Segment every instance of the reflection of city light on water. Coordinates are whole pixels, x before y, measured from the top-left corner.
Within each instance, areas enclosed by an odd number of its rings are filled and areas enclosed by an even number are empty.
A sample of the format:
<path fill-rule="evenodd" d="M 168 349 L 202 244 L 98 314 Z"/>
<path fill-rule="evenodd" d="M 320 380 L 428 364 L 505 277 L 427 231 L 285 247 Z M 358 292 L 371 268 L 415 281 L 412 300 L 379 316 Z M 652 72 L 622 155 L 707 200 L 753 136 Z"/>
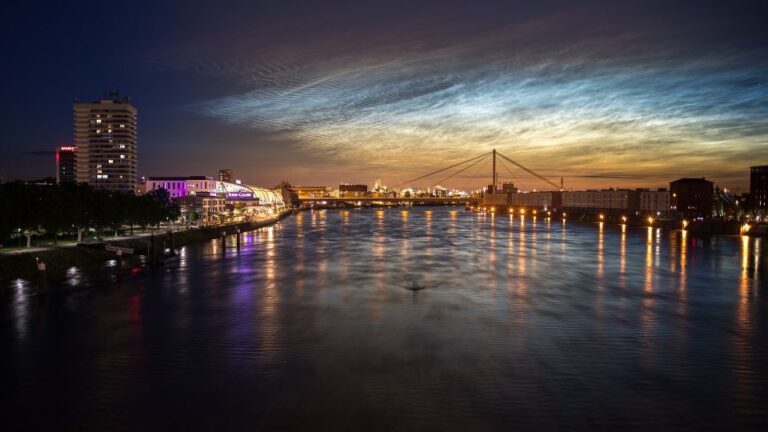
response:
<path fill-rule="evenodd" d="M 597 273 L 599 277 L 603 277 L 603 270 L 604 248 L 604 222 L 599 222 L 598 237 L 598 251 L 597 262 L 598 264 Z"/>
<path fill-rule="evenodd" d="M 16 279 L 13 283 L 13 308 L 14 322 L 18 337 L 21 339 L 25 338 L 28 330 L 29 322 L 29 301 L 30 297 L 27 292 L 29 286 L 28 282 L 22 279 Z"/>
<path fill-rule="evenodd" d="M 70 286 L 74 287 L 80 285 L 82 281 L 82 276 L 81 272 L 79 268 L 74 266 L 67 269 L 66 274 L 66 283 Z"/>
<path fill-rule="evenodd" d="M 686 289 L 687 277 L 687 255 L 688 251 L 687 244 L 687 231 L 682 229 L 681 234 L 680 261 L 680 293 L 682 298 L 685 293 Z"/>
<path fill-rule="evenodd" d="M 620 271 L 623 279 L 626 269 L 626 248 L 627 244 L 626 239 L 626 226 L 624 223 L 621 227 L 620 253 Z"/>

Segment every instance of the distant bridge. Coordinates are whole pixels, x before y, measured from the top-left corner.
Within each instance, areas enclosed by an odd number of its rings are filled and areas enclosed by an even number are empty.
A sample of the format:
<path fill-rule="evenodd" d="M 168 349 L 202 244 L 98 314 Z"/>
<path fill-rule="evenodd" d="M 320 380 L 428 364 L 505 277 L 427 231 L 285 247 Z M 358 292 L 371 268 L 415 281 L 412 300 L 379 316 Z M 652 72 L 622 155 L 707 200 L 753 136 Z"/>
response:
<path fill-rule="evenodd" d="M 482 199 L 478 197 L 385 197 L 313 197 L 311 198 L 299 198 L 299 202 L 304 203 L 356 203 L 358 202 L 367 204 L 374 203 L 380 203 L 403 204 L 407 203 L 414 204 L 441 204 L 446 205 L 450 204 L 457 205 L 477 204 Z"/>
<path fill-rule="evenodd" d="M 498 193 L 497 155 L 500 159 L 499 164 L 514 176 L 511 169 L 503 162 L 505 161 L 535 177 L 557 190 L 562 190 L 562 178 L 560 186 L 541 175 L 494 150 L 488 152 L 417 177 L 395 185 L 395 188 L 410 185 L 416 182 L 431 178 L 436 180 L 429 180 L 429 184 L 433 187 L 457 176 L 484 161 L 492 160 L 492 169 L 490 175 L 490 194 Z M 344 197 L 298 197 L 299 203 L 366 203 L 433 204 L 478 205 L 483 201 L 482 197 L 473 196 L 469 197 L 389 197 L 385 198 L 368 196 L 364 197 L 348 196 Z M 470 182 L 478 176 L 477 168 L 475 172 L 470 178 Z M 432 177 L 440 174 L 440 177 Z"/>

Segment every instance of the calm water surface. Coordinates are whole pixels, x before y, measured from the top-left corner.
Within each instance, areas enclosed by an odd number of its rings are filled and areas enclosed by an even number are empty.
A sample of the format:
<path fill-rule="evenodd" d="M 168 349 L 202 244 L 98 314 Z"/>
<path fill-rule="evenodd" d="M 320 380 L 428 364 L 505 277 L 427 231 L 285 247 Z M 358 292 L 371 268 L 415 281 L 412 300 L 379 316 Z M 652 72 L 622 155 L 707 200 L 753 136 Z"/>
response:
<path fill-rule="evenodd" d="M 554 221 L 543 218 L 479 215 L 452 208 L 399 208 L 383 210 L 316 211 L 299 214 L 274 226 L 245 234 L 242 249 L 221 251 L 219 241 L 183 248 L 180 263 L 161 269 L 141 269 L 122 281 L 100 280 L 72 268 L 66 283 L 51 287 L 48 299 L 41 302 L 26 281 L 13 282 L 0 302 L 4 423 L 13 429 L 96 430 L 166 429 L 171 430 L 467 430 L 646 429 L 683 430 L 760 429 L 768 425 L 768 291 L 765 240 L 736 237 L 694 239 L 683 232 Z M 425 287 L 415 293 L 405 287 Z"/>

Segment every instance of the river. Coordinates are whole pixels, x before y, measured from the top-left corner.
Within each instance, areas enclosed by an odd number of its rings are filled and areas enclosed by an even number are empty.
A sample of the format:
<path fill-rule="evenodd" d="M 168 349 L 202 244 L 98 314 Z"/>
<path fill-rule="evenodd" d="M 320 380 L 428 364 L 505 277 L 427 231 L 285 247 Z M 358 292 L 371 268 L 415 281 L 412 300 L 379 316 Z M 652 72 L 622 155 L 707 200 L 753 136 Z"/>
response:
<path fill-rule="evenodd" d="M 266 228 L 244 234 L 241 248 L 222 251 L 218 240 L 182 248 L 179 263 L 156 269 L 137 267 L 119 281 L 91 276 L 73 267 L 64 283 L 49 287 L 47 299 L 37 298 L 32 284 L 14 280 L 0 303 L 4 422 L 10 429 L 101 430 L 553 430 L 557 429 L 664 430 L 760 429 L 768 423 L 768 291 L 765 240 L 742 237 L 693 238 L 685 232 L 556 221 L 540 217 L 478 214 L 450 207 L 306 211 Z"/>

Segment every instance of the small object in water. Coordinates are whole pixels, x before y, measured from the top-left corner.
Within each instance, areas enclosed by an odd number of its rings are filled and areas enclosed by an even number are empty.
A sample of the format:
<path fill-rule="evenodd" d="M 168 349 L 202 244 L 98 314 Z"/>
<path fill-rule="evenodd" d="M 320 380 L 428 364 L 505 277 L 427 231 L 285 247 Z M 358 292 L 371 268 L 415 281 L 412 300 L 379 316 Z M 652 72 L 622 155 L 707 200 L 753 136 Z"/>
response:
<path fill-rule="evenodd" d="M 412 280 L 412 282 L 410 286 L 406 285 L 406 289 L 408 289 L 412 291 L 417 291 L 421 290 L 425 288 L 425 286 L 417 284 L 418 283 L 414 280 Z"/>

